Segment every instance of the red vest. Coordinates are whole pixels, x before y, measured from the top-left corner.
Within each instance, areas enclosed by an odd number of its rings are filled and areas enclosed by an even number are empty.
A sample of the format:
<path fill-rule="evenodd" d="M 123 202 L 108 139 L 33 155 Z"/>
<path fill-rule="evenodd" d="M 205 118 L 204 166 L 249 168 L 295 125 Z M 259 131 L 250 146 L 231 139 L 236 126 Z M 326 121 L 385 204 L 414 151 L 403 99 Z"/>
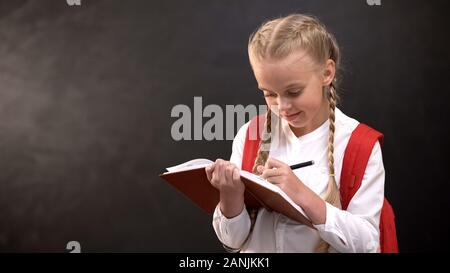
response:
<path fill-rule="evenodd" d="M 345 151 L 340 181 L 340 192 L 342 209 L 346 210 L 352 198 L 361 185 L 365 170 L 374 145 L 378 141 L 383 145 L 383 135 L 377 131 L 364 124 L 360 123 L 354 131 L 353 131 Z M 380 249 L 382 253 L 398 253 L 398 248 L 394 213 L 392 208 L 387 199 L 385 198 L 381 211 L 380 222 Z M 261 137 L 260 137 L 264 124 L 265 118 L 264 114 L 253 118 L 247 131 L 243 153 L 242 165 L 242 169 L 251 172 L 256 158 L 259 147 Z"/>

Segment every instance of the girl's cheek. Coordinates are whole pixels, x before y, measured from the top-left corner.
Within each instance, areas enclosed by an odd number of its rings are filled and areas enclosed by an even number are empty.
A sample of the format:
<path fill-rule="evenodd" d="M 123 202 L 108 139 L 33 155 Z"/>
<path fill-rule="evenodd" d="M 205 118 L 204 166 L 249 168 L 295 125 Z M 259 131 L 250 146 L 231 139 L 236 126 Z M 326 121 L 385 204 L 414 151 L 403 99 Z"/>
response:
<path fill-rule="evenodd" d="M 266 103 L 270 106 L 274 105 L 276 104 L 276 100 L 272 98 L 268 97 L 266 98 L 265 99 Z"/>
<path fill-rule="evenodd" d="M 277 103 L 269 99 L 266 99 L 266 102 L 268 106 L 271 111 L 276 112 L 276 111 L 278 108 L 277 104 L 275 104 Z"/>

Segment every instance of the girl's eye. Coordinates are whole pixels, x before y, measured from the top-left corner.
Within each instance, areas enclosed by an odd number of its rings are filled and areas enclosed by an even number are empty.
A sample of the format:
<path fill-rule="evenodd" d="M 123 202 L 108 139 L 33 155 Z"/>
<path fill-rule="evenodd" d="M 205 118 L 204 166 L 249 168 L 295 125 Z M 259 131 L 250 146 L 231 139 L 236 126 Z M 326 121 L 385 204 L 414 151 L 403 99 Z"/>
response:
<path fill-rule="evenodd" d="M 287 92 L 288 95 L 294 97 L 300 95 L 302 91 L 300 90 L 296 90 L 298 91 L 291 91 Z"/>

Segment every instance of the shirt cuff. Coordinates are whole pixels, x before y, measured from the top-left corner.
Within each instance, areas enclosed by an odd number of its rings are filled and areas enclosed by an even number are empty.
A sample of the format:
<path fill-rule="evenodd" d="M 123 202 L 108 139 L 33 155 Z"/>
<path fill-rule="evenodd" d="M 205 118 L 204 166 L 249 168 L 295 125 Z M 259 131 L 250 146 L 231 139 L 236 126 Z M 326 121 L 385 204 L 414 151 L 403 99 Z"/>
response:
<path fill-rule="evenodd" d="M 337 218 L 337 214 L 341 212 L 341 210 L 332 205 L 325 201 L 326 205 L 326 219 L 325 224 L 313 225 L 317 230 L 322 238 L 329 243 L 335 241 L 336 236 L 346 247 L 347 241 L 345 237 L 339 228 Z"/>
<path fill-rule="evenodd" d="M 217 224 L 217 228 L 220 234 L 219 238 L 223 244 L 230 248 L 237 249 L 241 248 L 243 242 L 248 234 L 250 227 L 250 222 L 249 215 L 245 206 L 240 214 L 232 218 L 228 218 L 223 215 L 220 209 L 220 202 L 216 207 L 214 214 L 214 220 Z"/>
<path fill-rule="evenodd" d="M 244 203 L 244 207 L 240 214 L 234 217 L 230 218 L 228 218 L 222 214 L 220 207 L 220 202 L 216 207 L 214 214 L 215 218 L 218 217 L 220 218 L 221 223 L 222 223 L 226 226 L 236 222 L 239 222 L 242 218 L 249 217 L 245 204 Z"/>

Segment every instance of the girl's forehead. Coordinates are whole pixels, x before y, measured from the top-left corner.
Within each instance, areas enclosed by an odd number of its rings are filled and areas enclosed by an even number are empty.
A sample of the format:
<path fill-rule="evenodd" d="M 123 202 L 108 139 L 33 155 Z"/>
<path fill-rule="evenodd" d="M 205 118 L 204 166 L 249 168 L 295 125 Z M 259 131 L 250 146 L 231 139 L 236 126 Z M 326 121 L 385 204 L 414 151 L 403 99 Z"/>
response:
<path fill-rule="evenodd" d="M 290 82 L 294 81 L 307 82 L 318 67 L 307 54 L 292 54 L 281 60 L 266 59 L 252 62 L 252 66 L 257 80 L 260 85 L 272 85 L 277 86 L 282 83 Z"/>

